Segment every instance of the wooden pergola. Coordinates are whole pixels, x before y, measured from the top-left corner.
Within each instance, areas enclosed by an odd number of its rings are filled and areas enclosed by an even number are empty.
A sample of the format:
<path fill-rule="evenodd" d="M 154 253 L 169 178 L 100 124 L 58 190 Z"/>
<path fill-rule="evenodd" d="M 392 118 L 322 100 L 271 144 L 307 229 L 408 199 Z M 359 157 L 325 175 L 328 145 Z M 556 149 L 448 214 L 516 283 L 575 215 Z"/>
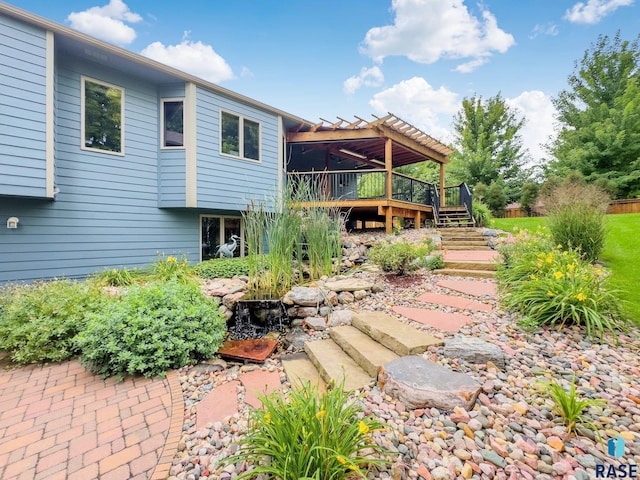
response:
<path fill-rule="evenodd" d="M 420 216 L 433 209 L 424 205 L 414 205 L 394 204 L 392 175 L 394 168 L 426 161 L 433 161 L 439 165 L 439 204 L 444 207 L 445 191 L 445 166 L 449 161 L 448 155 L 453 152 L 449 147 L 416 127 L 390 113 L 383 117 L 375 117 L 369 121 L 356 116 L 354 122 L 339 118 L 334 123 L 323 119 L 318 124 L 299 124 L 287 132 L 286 137 L 288 145 L 301 145 L 313 149 L 321 149 L 330 154 L 334 154 L 374 168 L 384 169 L 386 179 L 385 184 L 387 203 L 378 205 L 378 209 L 384 216 L 388 231 L 390 231 L 394 210 L 401 213 L 397 215 L 417 218 L 419 224 Z"/>

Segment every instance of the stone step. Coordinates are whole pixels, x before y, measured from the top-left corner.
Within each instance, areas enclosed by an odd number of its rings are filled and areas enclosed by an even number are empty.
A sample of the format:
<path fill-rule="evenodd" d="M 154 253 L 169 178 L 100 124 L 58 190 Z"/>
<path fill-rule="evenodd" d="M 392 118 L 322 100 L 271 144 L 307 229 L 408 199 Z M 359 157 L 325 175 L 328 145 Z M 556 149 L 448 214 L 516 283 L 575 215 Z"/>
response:
<path fill-rule="evenodd" d="M 487 244 L 483 245 L 455 245 L 443 244 L 442 248 L 448 250 L 491 250 L 491 249 Z"/>
<path fill-rule="evenodd" d="M 358 329 L 400 356 L 413 355 L 418 355 L 426 351 L 429 346 L 438 345 L 442 345 L 442 340 L 438 339 L 404 323 L 397 319 L 381 312 L 373 311 L 359 313 L 352 318 L 352 326 Z"/>
<path fill-rule="evenodd" d="M 445 260 L 445 269 L 479 270 L 492 271 L 497 270 L 497 262 L 465 261 L 449 261 Z"/>
<path fill-rule="evenodd" d="M 436 224 L 437 228 L 449 228 L 447 227 L 457 228 L 458 226 L 473 227 L 473 223 L 471 222 L 462 222 L 448 223 L 440 221 Z"/>
<path fill-rule="evenodd" d="M 461 240 L 457 240 L 443 239 L 443 245 L 446 245 L 445 249 L 451 246 L 488 246 L 487 240 L 481 239 L 476 239 L 471 237 L 466 239 Z"/>
<path fill-rule="evenodd" d="M 300 387 L 307 383 L 317 386 L 320 391 L 326 391 L 326 384 L 317 369 L 305 353 L 301 352 L 282 357 L 281 362 L 288 379 L 293 387 Z"/>
<path fill-rule="evenodd" d="M 464 269 L 454 269 L 446 268 L 444 269 L 434 270 L 434 273 L 442 275 L 455 276 L 467 277 L 480 278 L 491 278 L 495 277 L 495 271 L 484 270 Z"/>
<path fill-rule="evenodd" d="M 463 234 L 455 234 L 457 233 L 447 234 L 445 231 L 441 236 L 444 241 L 482 241 L 487 242 L 486 238 L 480 234 L 473 233 Z"/>
<path fill-rule="evenodd" d="M 305 351 L 325 382 L 339 384 L 344 380 L 344 388 L 348 391 L 359 390 L 373 381 L 373 377 L 364 370 L 350 357 L 331 339 L 321 340 L 306 342 L 304 346 Z"/>
<path fill-rule="evenodd" d="M 357 328 L 345 325 L 331 328 L 329 332 L 332 339 L 370 375 L 376 379 L 380 367 L 388 362 L 399 358 L 397 354 L 377 342 Z"/>

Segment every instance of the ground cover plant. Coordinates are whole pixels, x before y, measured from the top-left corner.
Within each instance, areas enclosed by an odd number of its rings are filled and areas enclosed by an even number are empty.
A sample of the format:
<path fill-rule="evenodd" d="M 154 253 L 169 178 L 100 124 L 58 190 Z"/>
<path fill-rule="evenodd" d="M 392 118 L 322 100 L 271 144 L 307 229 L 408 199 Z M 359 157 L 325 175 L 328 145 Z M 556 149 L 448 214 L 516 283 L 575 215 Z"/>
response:
<path fill-rule="evenodd" d="M 249 259 L 246 257 L 235 257 L 233 258 L 222 258 L 209 260 L 199 263 L 193 267 L 193 271 L 201 278 L 211 279 L 214 278 L 232 278 L 235 276 L 245 276 L 249 274 Z"/>
<path fill-rule="evenodd" d="M 637 246 L 637 240 L 640 236 L 640 214 L 607 215 L 607 235 L 605 241 L 605 245 L 601 258 L 604 264 L 611 273 L 609 284 L 616 290 L 616 296 L 622 300 L 622 306 L 627 316 L 640 325 L 640 297 L 636 292 L 640 291 L 640 252 Z M 494 219 L 494 227 L 513 232 L 525 229 L 533 232 L 540 226 L 546 225 L 547 217 L 530 217 L 524 218 Z"/>
<path fill-rule="evenodd" d="M 434 248 L 432 243 L 426 242 L 417 245 L 403 240 L 393 242 L 383 241 L 374 245 L 369 249 L 368 254 L 371 261 L 376 264 L 385 272 L 393 272 L 399 275 L 404 275 L 411 271 L 419 268 L 421 263 L 416 261 L 423 258 Z"/>
<path fill-rule="evenodd" d="M 363 451 L 384 454 L 384 450 L 372 440 L 372 431 L 384 428 L 382 423 L 370 416 L 362 416 L 362 408 L 356 399 L 350 398 L 340 385 L 320 393 L 318 388 L 307 383 L 304 387 L 292 390 L 286 398 L 279 392 L 261 397 L 262 408 L 252 410 L 248 432 L 237 454 L 225 460 L 228 464 L 246 461 L 255 467 L 237 478 L 255 478 L 259 475 L 285 480 L 314 479 L 322 480 L 350 478 L 367 478 L 366 473 L 371 466 L 386 463 L 381 458 L 375 459 L 364 455 Z"/>
<path fill-rule="evenodd" d="M 115 375 L 121 378 L 127 375 L 141 374 L 145 376 L 164 375 L 167 369 L 178 368 L 213 356 L 223 341 L 227 323 L 219 312 L 217 302 L 203 295 L 198 284 L 180 282 L 177 277 L 168 281 L 132 286 L 120 298 L 112 297 L 105 307 L 90 314 L 86 328 L 77 335 L 75 343 L 82 352 L 81 361 L 87 369 L 104 377 Z"/>
<path fill-rule="evenodd" d="M 91 283 L 68 280 L 54 280 L 49 282 L 39 282 L 26 286 L 8 286 L 0 290 L 0 349 L 10 352 L 11 358 L 14 362 L 23 364 L 66 360 L 78 354 L 80 349 L 73 339 L 77 334 L 85 329 L 88 315 L 101 310 L 105 306 L 106 298 L 98 287 Z"/>
<path fill-rule="evenodd" d="M 584 327 L 587 335 L 603 339 L 605 332 L 611 333 L 615 340 L 616 331 L 624 328 L 623 315 L 620 308 L 620 302 L 607 283 L 605 271 L 583 260 L 578 250 L 562 250 L 561 245 L 553 247 L 553 239 L 543 233 L 533 234 L 524 231 L 516 236 L 515 242 L 504 244 L 499 248 L 504 261 L 500 264 L 496 275 L 501 295 L 501 300 L 506 307 L 523 315 L 523 321 L 530 326 L 540 326 L 545 325 L 560 329 L 567 325 L 579 325 Z"/>

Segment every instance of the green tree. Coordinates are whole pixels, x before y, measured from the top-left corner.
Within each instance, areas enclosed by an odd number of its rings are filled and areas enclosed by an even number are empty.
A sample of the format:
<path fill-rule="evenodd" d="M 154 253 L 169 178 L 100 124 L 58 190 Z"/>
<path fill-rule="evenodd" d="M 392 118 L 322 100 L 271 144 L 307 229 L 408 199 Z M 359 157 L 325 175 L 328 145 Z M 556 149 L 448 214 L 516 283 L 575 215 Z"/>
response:
<path fill-rule="evenodd" d="M 523 147 L 520 133 L 525 121 L 512 109 L 499 94 L 486 100 L 478 96 L 463 99 L 461 111 L 454 117 L 454 144 L 457 149 L 451 156 L 452 161 L 449 172 L 453 177 L 468 184 L 472 187 L 479 183 L 489 185 L 501 177 L 508 190 L 510 199 L 518 198 L 518 193 L 526 173 L 522 168 L 528 157 L 528 151 Z"/>
<path fill-rule="evenodd" d="M 479 182 L 474 186 L 473 191 L 474 200 L 478 201 L 483 202 L 488 192 L 488 187 L 485 183 Z"/>
<path fill-rule="evenodd" d="M 592 182 L 621 198 L 640 196 L 640 35 L 634 42 L 622 41 L 619 32 L 612 39 L 605 35 L 599 36 L 597 42 L 586 51 L 568 79 L 569 88 L 560 92 L 553 102 L 558 112 L 557 117 L 562 127 L 550 150 L 556 160 L 550 164 L 550 174 L 565 176 L 572 170 L 580 172 L 588 182 Z"/>
<path fill-rule="evenodd" d="M 531 215 L 532 207 L 535 203 L 538 195 L 539 189 L 538 184 L 534 182 L 528 181 L 523 184 L 521 192 L 520 201 L 521 208 L 522 208 L 526 211 L 528 215 Z"/>
<path fill-rule="evenodd" d="M 488 206 L 494 216 L 500 216 L 504 211 L 507 201 L 507 197 L 505 191 L 505 184 L 501 177 L 490 184 L 487 190 L 487 193 L 484 199 L 484 203 Z"/>

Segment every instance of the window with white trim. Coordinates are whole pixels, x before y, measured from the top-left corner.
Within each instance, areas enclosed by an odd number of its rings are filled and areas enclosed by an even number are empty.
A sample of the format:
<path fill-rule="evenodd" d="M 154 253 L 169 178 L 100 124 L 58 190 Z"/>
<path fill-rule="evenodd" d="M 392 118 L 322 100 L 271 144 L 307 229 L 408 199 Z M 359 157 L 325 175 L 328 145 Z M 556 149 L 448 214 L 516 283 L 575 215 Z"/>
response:
<path fill-rule="evenodd" d="M 256 161 L 260 161 L 260 123 L 242 116 L 223 111 L 221 113 L 221 153 L 244 159 Z"/>
<path fill-rule="evenodd" d="M 124 88 L 87 77 L 81 77 L 81 132 L 82 140 L 81 149 L 124 155 Z"/>
<path fill-rule="evenodd" d="M 201 260 L 203 261 L 215 258 L 219 258 L 231 256 L 236 257 L 245 256 L 245 248 L 243 223 L 241 217 L 235 217 L 208 215 L 201 215 Z"/>
<path fill-rule="evenodd" d="M 184 99 L 161 99 L 161 147 L 169 149 L 174 148 L 184 148 Z"/>

